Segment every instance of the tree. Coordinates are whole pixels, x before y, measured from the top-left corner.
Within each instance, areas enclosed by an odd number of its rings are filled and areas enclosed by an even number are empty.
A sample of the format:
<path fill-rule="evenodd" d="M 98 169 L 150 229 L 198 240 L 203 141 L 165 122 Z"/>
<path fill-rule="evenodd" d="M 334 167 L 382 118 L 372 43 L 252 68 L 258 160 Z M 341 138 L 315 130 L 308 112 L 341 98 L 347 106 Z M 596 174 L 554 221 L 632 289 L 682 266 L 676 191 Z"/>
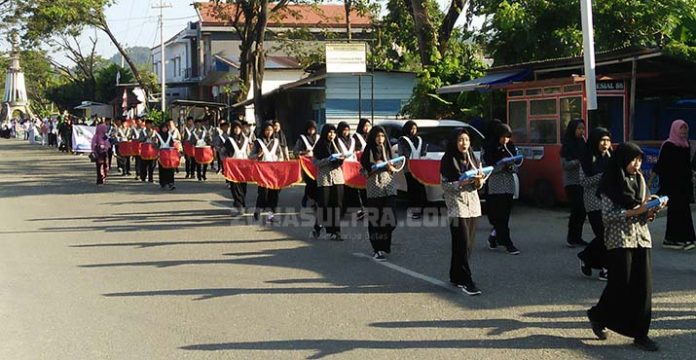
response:
<path fill-rule="evenodd" d="M 115 46 L 128 64 L 136 80 L 147 92 L 151 90 L 143 79 L 136 65 L 125 50 L 117 40 L 111 30 L 106 20 L 104 9 L 113 4 L 115 0 L 14 0 L 14 10 L 3 20 L 21 27 L 23 34 L 23 39 L 32 44 L 50 39 L 54 36 L 61 35 L 78 36 L 85 27 L 91 26 L 104 32 Z"/>
<path fill-rule="evenodd" d="M 120 78 L 119 83 L 130 83 L 135 79 L 129 69 L 123 68 L 115 64 L 109 64 L 107 67 L 100 69 L 96 75 L 95 82 L 95 101 L 106 103 L 111 101 L 122 94 L 123 90 L 118 88 L 116 84 L 117 73 Z"/>
<path fill-rule="evenodd" d="M 580 6 L 578 0 L 568 1 L 524 0 L 473 0 L 472 6 L 474 14 L 488 17 L 481 32 L 481 36 L 494 60 L 496 65 L 558 57 L 580 55 L 582 51 L 582 37 L 580 21 Z M 596 50 L 601 51 L 637 45 L 651 47 L 667 45 L 682 34 L 683 26 L 696 7 L 696 0 L 671 0 L 653 1 L 631 0 L 603 0 L 593 2 Z M 682 45 L 684 41 L 676 41 Z"/>
<path fill-rule="evenodd" d="M 437 2 L 430 0 L 404 0 L 407 8 L 412 17 L 414 26 L 414 33 L 418 43 L 418 47 L 422 65 L 426 66 L 431 65 L 440 59 L 447 49 L 451 37 L 457 21 L 463 10 L 467 0 L 451 0 L 446 13 L 442 14 L 439 9 Z"/>

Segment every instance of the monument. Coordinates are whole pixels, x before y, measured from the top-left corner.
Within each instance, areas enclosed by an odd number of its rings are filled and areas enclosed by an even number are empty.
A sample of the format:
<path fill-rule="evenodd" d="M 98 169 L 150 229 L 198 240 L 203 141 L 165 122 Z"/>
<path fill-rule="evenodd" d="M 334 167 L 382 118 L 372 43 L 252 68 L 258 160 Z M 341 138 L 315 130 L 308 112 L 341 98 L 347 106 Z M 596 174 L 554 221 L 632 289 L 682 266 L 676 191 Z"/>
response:
<path fill-rule="evenodd" d="M 7 122 L 11 120 L 16 111 L 20 113 L 22 118 L 32 118 L 32 114 L 25 84 L 25 78 L 20 66 L 20 60 L 19 43 L 17 33 L 12 33 L 12 50 L 10 59 L 10 63 L 7 70 L 6 75 L 4 94 L 2 105 L 0 112 L 0 122 Z"/>

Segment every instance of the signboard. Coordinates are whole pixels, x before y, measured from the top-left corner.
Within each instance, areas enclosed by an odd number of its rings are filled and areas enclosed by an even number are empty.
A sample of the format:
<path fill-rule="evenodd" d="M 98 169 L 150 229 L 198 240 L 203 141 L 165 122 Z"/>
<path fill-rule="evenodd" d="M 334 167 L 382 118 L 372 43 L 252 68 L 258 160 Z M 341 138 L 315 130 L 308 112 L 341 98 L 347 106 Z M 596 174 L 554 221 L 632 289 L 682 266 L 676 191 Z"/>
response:
<path fill-rule="evenodd" d="M 625 85 L 624 81 L 600 81 L 596 83 L 596 89 L 599 90 L 624 90 Z"/>
<path fill-rule="evenodd" d="M 341 43 L 339 44 L 325 44 L 326 54 L 326 69 L 327 73 L 366 73 L 366 43 Z"/>
<path fill-rule="evenodd" d="M 73 151 L 78 152 L 91 152 L 91 145 L 92 139 L 94 135 L 96 127 L 92 126 L 73 125 L 72 140 Z"/>

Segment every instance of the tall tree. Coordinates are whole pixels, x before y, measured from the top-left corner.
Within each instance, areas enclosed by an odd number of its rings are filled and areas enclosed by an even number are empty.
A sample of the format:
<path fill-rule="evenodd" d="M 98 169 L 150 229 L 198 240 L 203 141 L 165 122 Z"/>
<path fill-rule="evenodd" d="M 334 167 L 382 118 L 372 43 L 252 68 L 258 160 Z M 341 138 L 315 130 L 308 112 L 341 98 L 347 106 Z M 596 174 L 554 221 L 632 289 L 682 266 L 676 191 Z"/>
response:
<path fill-rule="evenodd" d="M 124 58 L 136 80 L 147 92 L 151 90 L 143 79 L 136 65 L 112 32 L 106 19 L 104 9 L 112 5 L 116 0 L 13 0 L 14 9 L 4 20 L 21 28 L 23 33 L 23 39 L 28 42 L 33 43 L 51 38 L 57 35 L 65 35 L 78 36 L 85 27 L 91 26 L 104 32 Z"/>
<path fill-rule="evenodd" d="M 477 15 L 487 17 L 481 35 L 497 65 L 548 58 L 580 55 L 582 50 L 582 37 L 580 21 L 580 6 L 578 0 L 566 1 L 526 0 L 472 0 L 473 12 Z M 674 40 L 688 17 L 696 11 L 696 0 L 669 0 L 653 1 L 631 0 L 603 0 L 593 2 L 595 33 L 595 42 L 597 51 L 608 50 L 635 45 L 652 47 L 665 45 Z"/>
<path fill-rule="evenodd" d="M 460 16 L 466 4 L 466 0 L 450 0 L 447 10 L 444 14 L 441 14 L 437 4 L 434 0 L 404 0 L 407 8 L 413 19 L 415 35 L 418 42 L 418 46 L 421 62 L 425 66 L 431 65 L 441 58 L 446 51 L 456 23 Z"/>

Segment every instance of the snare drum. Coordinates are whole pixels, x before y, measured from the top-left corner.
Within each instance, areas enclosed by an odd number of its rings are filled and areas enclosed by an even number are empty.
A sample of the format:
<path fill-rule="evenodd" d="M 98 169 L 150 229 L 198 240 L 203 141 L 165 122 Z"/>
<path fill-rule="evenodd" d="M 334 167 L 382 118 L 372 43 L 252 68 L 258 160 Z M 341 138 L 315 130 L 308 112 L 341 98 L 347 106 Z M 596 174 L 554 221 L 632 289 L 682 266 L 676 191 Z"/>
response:
<path fill-rule="evenodd" d="M 180 158 L 179 151 L 175 148 L 167 148 L 159 150 L 159 163 L 162 168 L 169 169 L 173 169 L 178 168 L 180 162 Z"/>
<path fill-rule="evenodd" d="M 154 160 L 158 158 L 158 151 L 152 143 L 141 143 L 140 146 L 140 157 L 144 160 Z"/>
<path fill-rule="evenodd" d="M 199 164 L 203 165 L 212 163 L 214 159 L 214 152 L 211 146 L 204 146 L 202 147 L 195 147 L 195 161 Z"/>
<path fill-rule="evenodd" d="M 189 142 L 184 142 L 183 144 L 184 154 L 189 157 L 194 157 L 195 155 L 195 148 L 193 144 Z"/>

